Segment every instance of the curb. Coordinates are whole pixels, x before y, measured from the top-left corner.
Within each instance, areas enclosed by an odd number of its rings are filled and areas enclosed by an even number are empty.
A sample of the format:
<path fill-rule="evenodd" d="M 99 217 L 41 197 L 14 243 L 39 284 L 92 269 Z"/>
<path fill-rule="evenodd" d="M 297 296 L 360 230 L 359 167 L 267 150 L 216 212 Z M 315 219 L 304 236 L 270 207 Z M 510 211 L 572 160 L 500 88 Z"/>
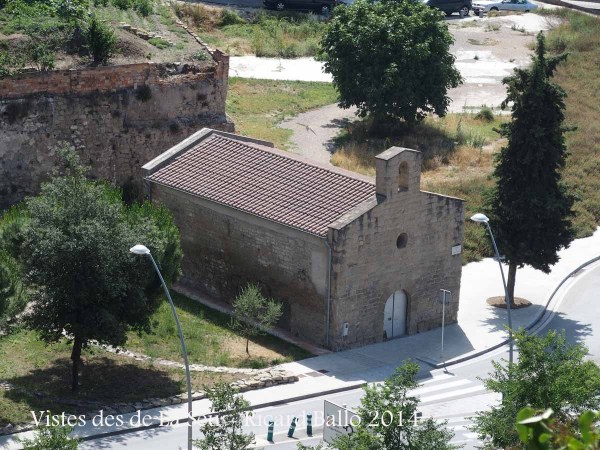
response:
<path fill-rule="evenodd" d="M 251 406 L 247 411 L 252 411 L 258 409 L 304 400 L 325 395 L 329 395 L 357 389 L 364 387 L 367 383 L 359 383 L 342 387 L 316 393 L 307 394 L 294 397 L 267 402 Z M 158 428 L 162 425 L 158 422 L 145 426 L 120 430 L 87 436 L 79 437 L 79 441 L 90 441 L 136 432 Z M 220 413 L 214 412 L 192 417 L 195 420 L 202 419 L 206 419 L 218 416 Z M 169 425 L 187 423 L 187 417 L 168 421 Z"/>
<path fill-rule="evenodd" d="M 553 301 L 555 296 L 563 285 L 576 274 L 584 268 L 600 260 L 600 255 L 582 264 L 565 276 L 552 293 L 541 310 L 533 320 L 523 328 L 530 332 L 549 311 L 552 315 L 554 312 L 550 307 L 551 302 Z M 436 369 L 441 369 L 450 366 L 456 365 L 461 363 L 478 357 L 495 350 L 509 343 L 508 338 L 499 343 L 485 349 L 469 353 L 449 361 L 435 364 L 429 361 L 419 360 Z"/>

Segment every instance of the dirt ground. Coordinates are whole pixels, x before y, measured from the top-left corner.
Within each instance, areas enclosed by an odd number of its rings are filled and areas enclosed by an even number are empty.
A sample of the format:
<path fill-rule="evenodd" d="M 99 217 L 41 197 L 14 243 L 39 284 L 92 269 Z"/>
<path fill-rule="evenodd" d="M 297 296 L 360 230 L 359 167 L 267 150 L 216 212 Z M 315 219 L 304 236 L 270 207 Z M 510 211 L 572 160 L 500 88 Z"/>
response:
<path fill-rule="evenodd" d="M 537 33 L 558 25 L 554 20 L 534 14 L 523 14 L 481 18 L 472 16 L 461 19 L 457 17 L 447 20 L 449 28 L 456 40 L 450 51 L 456 56 L 456 65 L 464 79 L 464 84 L 458 88 L 449 91 L 452 99 L 451 112 L 459 112 L 466 110 L 478 109 L 482 104 L 498 109 L 505 96 L 505 89 L 501 82 L 503 78 L 510 75 L 514 68 L 527 66 L 530 62 L 531 50 Z"/>
<path fill-rule="evenodd" d="M 526 66 L 530 63 L 531 49 L 537 32 L 548 29 L 556 25 L 552 20 L 532 13 L 480 18 L 473 16 L 462 18 L 455 16 L 447 19 L 448 26 L 456 41 L 450 50 L 456 57 L 456 65 L 465 80 L 463 85 L 450 91 L 452 102 L 450 112 L 479 109 L 483 104 L 498 109 L 505 96 L 505 89 L 501 82 L 503 78 L 511 74 L 514 68 Z M 292 60 L 272 58 L 258 58 L 254 56 L 231 57 L 230 66 L 230 76 L 267 79 L 317 81 L 331 81 L 330 75 L 322 72 L 322 65 L 311 57 Z"/>

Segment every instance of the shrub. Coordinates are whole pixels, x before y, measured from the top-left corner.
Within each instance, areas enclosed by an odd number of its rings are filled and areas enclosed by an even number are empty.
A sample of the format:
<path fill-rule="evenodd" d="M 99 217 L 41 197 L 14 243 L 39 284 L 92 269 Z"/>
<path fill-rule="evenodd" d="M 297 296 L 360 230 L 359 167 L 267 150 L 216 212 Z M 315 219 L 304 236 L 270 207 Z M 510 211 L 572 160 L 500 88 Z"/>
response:
<path fill-rule="evenodd" d="M 246 20 L 241 17 L 235 10 L 227 9 L 223 9 L 221 12 L 221 18 L 220 16 L 219 26 L 223 26 L 241 24 L 245 24 Z"/>
<path fill-rule="evenodd" d="M 125 10 L 129 9 L 132 5 L 132 1 L 130 0 L 111 0 L 112 5 L 120 9 Z"/>
<path fill-rule="evenodd" d="M 25 47 L 23 52 L 27 61 L 35 66 L 39 71 L 48 71 L 54 69 L 55 63 L 55 53 L 50 44 L 38 40 L 30 39 Z"/>
<path fill-rule="evenodd" d="M 206 29 L 210 29 L 214 26 L 212 14 L 210 9 L 202 5 L 196 5 L 186 4 L 182 5 L 175 2 L 173 4 L 173 10 L 179 19 L 190 22 L 193 25 L 197 27 L 202 27 Z"/>
<path fill-rule="evenodd" d="M 151 0 L 135 0 L 134 7 L 134 9 L 138 12 L 143 16 L 147 16 L 153 13 L 153 1 Z"/>
<path fill-rule="evenodd" d="M 494 114 L 490 107 L 484 106 L 482 108 L 475 116 L 476 119 L 481 121 L 488 122 L 493 122 L 494 120 Z"/>
<path fill-rule="evenodd" d="M 149 43 L 156 47 L 160 49 L 165 49 L 169 47 L 170 47 L 170 45 L 166 40 L 159 38 L 152 38 L 148 40 Z"/>
<path fill-rule="evenodd" d="M 86 36 L 89 50 L 95 64 L 106 64 L 114 52 L 116 45 L 116 38 L 112 30 L 93 15 L 90 19 L 86 32 Z"/>
<path fill-rule="evenodd" d="M 143 102 L 145 102 L 149 101 L 152 97 L 152 91 L 150 87 L 146 85 L 139 87 L 136 91 L 135 95 L 137 99 Z"/>
<path fill-rule="evenodd" d="M 53 6 L 56 12 L 59 16 L 68 20 L 79 20 L 85 15 L 88 10 L 89 6 L 89 0 L 51 0 L 50 4 Z"/>
<path fill-rule="evenodd" d="M 0 51 L 0 79 L 5 78 L 12 75 L 12 71 L 14 63 L 14 58 L 6 51 Z"/>
<path fill-rule="evenodd" d="M 207 52 L 200 50 L 193 54 L 192 58 L 199 61 L 205 61 L 209 59 L 209 56 Z"/>

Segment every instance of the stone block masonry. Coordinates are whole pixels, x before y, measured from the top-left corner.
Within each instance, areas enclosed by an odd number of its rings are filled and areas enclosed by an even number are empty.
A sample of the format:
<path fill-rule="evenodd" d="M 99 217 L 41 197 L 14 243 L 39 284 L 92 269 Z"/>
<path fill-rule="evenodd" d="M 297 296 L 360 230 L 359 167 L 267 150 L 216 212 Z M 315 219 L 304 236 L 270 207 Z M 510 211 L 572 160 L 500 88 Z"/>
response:
<path fill-rule="evenodd" d="M 228 56 L 214 49 L 212 63 L 203 66 L 183 65 L 160 65 L 149 63 L 42 72 L 27 73 L 0 80 L 0 209 L 5 208 L 36 192 L 56 162 L 55 149 L 64 142 L 69 143 L 77 148 L 84 163 L 90 166 L 92 176 L 105 179 L 118 186 L 125 186 L 131 195 L 137 195 L 141 182 L 140 166 L 204 126 L 233 132 L 233 125 L 225 114 L 228 73 Z"/>

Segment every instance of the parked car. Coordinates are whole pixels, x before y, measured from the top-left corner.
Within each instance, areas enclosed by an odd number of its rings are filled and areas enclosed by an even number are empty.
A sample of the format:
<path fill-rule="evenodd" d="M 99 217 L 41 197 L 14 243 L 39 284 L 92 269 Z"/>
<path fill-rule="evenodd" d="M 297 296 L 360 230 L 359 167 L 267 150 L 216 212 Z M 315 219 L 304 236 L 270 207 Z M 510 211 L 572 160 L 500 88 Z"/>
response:
<path fill-rule="evenodd" d="M 472 0 L 423 0 L 423 2 L 429 6 L 440 10 L 448 16 L 455 12 L 464 15 L 462 16 L 467 16 L 472 6 Z"/>
<path fill-rule="evenodd" d="M 528 0 L 507 0 L 497 1 L 479 0 L 472 4 L 472 8 L 475 14 L 479 14 L 479 11 L 487 12 L 494 11 L 517 11 L 528 12 L 538 8 L 538 6 Z"/>
<path fill-rule="evenodd" d="M 325 15 L 329 14 L 337 4 L 337 0 L 264 0 L 263 3 L 266 9 L 274 9 L 278 11 L 282 11 L 288 9 L 292 9 L 312 11 Z"/>

